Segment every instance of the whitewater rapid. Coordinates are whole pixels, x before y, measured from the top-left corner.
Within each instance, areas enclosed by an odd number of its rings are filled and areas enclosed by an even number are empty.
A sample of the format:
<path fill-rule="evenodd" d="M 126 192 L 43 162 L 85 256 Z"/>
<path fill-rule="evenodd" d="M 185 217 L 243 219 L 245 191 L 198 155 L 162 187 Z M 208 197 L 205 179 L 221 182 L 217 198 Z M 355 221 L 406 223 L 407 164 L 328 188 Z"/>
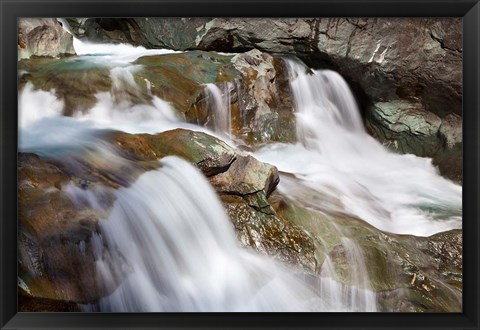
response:
<path fill-rule="evenodd" d="M 340 210 L 356 216 L 381 230 L 394 233 L 427 236 L 446 230 L 461 228 L 462 218 L 462 187 L 440 176 L 430 159 L 392 153 L 366 133 L 356 102 L 346 82 L 338 73 L 328 70 L 307 71 L 304 65 L 289 60 L 290 81 L 296 108 L 298 144 L 272 144 L 254 153 L 255 158 L 276 165 L 280 171 L 295 174 L 301 184 L 296 186 L 292 183 L 284 185 L 281 180 L 278 190 L 296 200 L 295 192 L 305 187 L 321 196 L 329 196 L 341 202 Z"/>

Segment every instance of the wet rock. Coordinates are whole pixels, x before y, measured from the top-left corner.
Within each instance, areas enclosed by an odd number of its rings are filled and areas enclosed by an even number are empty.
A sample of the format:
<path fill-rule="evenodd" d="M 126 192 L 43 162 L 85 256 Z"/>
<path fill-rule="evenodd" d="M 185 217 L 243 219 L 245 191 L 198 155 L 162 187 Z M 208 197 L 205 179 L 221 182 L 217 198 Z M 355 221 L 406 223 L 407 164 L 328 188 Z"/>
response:
<path fill-rule="evenodd" d="M 88 112 L 97 105 L 125 109 L 140 104 L 152 105 L 156 96 L 167 102 L 176 110 L 179 118 L 197 124 L 212 127 L 215 114 L 211 97 L 206 91 L 205 84 L 216 84 L 221 89 L 231 108 L 232 135 L 252 145 L 261 145 L 270 141 L 291 142 L 295 141 L 295 119 L 287 73 L 283 59 L 256 51 L 234 56 L 201 51 L 140 57 L 129 67 L 114 71 L 104 64 L 85 61 L 80 58 L 58 59 L 50 60 L 38 58 L 19 61 L 19 68 L 22 73 L 19 79 L 20 90 L 30 83 L 36 89 L 51 91 L 64 103 L 63 114 L 69 116 Z"/>
<path fill-rule="evenodd" d="M 440 125 L 439 132 L 440 136 L 444 141 L 445 146 L 448 148 L 453 148 L 458 145 L 462 143 L 462 118 L 459 116 L 454 114 L 450 114 L 442 119 L 441 127 Z"/>
<path fill-rule="evenodd" d="M 255 49 L 248 52 L 239 54 L 232 58 L 233 65 L 240 73 L 241 78 L 237 80 L 238 106 L 240 114 L 232 126 L 237 127 L 238 134 L 251 145 L 259 145 L 269 142 L 295 142 L 295 120 L 293 102 L 288 79 L 288 75 L 283 58 L 275 57 Z"/>
<path fill-rule="evenodd" d="M 306 207 L 275 192 L 269 200 L 278 218 L 294 224 L 303 230 L 314 242 L 317 265 L 316 272 L 320 274 L 328 256 L 336 273 L 336 279 L 342 283 L 360 286 L 375 291 L 380 304 L 387 311 L 414 312 L 412 311 L 433 312 L 461 311 L 462 284 L 462 260 L 460 256 L 462 249 L 462 230 L 453 230 L 428 237 L 417 237 L 409 235 L 399 235 L 382 232 L 363 221 L 341 213 L 324 211 L 310 207 Z M 361 279 L 362 272 L 368 279 L 365 284 Z"/>
<path fill-rule="evenodd" d="M 154 160 L 170 155 L 176 155 L 194 164 L 207 176 L 214 187 L 220 193 L 242 195 L 253 194 L 261 191 L 267 196 L 272 192 L 278 183 L 279 179 L 276 167 L 259 161 L 244 153 L 237 151 L 222 141 L 205 133 L 180 129 L 176 129 L 154 135 L 144 134 L 138 134 L 132 135 L 120 132 L 109 133 L 106 139 L 115 145 L 131 159 L 139 159 Z"/>
<path fill-rule="evenodd" d="M 381 102 L 374 104 L 370 111 L 371 116 L 368 124 L 374 135 L 387 146 L 402 153 L 411 153 L 425 157 L 432 157 L 442 146 L 438 134 L 442 121 L 439 117 L 432 113 L 424 111 L 421 105 L 399 100 L 388 102 Z"/>
<path fill-rule="evenodd" d="M 112 90 L 112 82 L 109 69 L 96 64 L 75 60 L 74 58 L 66 59 L 31 58 L 19 61 L 19 70 L 26 72 L 19 77 L 19 91 L 29 82 L 36 89 L 47 91 L 54 91 L 55 95 L 64 102 L 63 115 L 73 115 L 77 112 L 85 112 L 89 110 L 98 102 L 97 93 L 108 92 Z"/>
<path fill-rule="evenodd" d="M 97 223 L 102 214 L 99 210 L 94 210 L 86 204 L 76 203 L 67 192 L 69 185 L 74 186 L 73 178 L 55 165 L 35 155 L 19 153 L 18 180 L 19 191 L 18 196 L 19 221 L 18 236 L 18 253 L 19 275 L 34 297 L 80 302 L 90 301 L 102 295 L 102 288 L 97 287 L 94 263 L 94 257 L 88 243 L 93 232 L 97 231 Z M 110 204 L 107 199 L 105 208 Z"/>
<path fill-rule="evenodd" d="M 231 165 L 237 157 L 235 150 L 224 142 L 214 137 L 204 133 L 180 129 L 176 129 L 155 135 L 143 134 L 137 134 L 133 135 L 121 132 L 114 132 L 105 137 L 122 151 L 127 153 L 126 156 L 132 159 L 156 160 L 169 155 L 174 155 L 183 158 L 199 167 L 205 175 L 210 177 L 217 174 L 225 172 Z"/>
<path fill-rule="evenodd" d="M 126 107 L 138 104 L 152 104 L 152 97 L 156 96 L 170 103 L 178 113 L 180 117 L 184 117 L 197 100 L 204 88 L 203 84 L 207 83 L 228 81 L 233 80 L 237 73 L 230 62 L 231 56 L 224 56 L 206 52 L 195 51 L 188 53 L 141 57 L 134 62 L 129 68 L 114 72 L 108 65 L 84 60 L 74 57 L 66 59 L 52 59 L 38 58 L 26 59 L 19 62 L 19 70 L 23 72 L 19 79 L 19 85 L 20 89 L 28 83 L 32 84 L 35 88 L 47 91 L 53 90 L 58 98 L 65 102 L 63 114 L 69 116 L 79 112 L 86 113 L 99 102 L 106 100 L 119 107 Z M 188 120 L 196 123 L 196 117 L 186 115 Z M 136 83 L 133 87 L 128 79 L 129 74 Z"/>
<path fill-rule="evenodd" d="M 163 48 L 185 50 L 192 49 L 191 45 L 195 43 L 197 25 L 201 25 L 210 20 L 207 18 L 160 18 L 151 17 L 147 18 L 66 18 L 66 20 L 77 37 L 99 42 L 110 42 L 114 43 L 123 42 L 127 42 L 137 45 L 143 45 L 149 48 Z"/>
<path fill-rule="evenodd" d="M 119 132 L 111 133 L 106 138 L 123 151 L 128 158 L 152 160 L 157 159 L 170 155 L 175 155 L 183 158 L 200 168 L 204 174 L 208 176 L 211 183 L 220 196 L 235 228 L 240 241 L 245 245 L 265 254 L 269 255 L 311 272 L 315 271 L 316 263 L 313 242 L 311 238 L 295 225 L 278 217 L 269 202 L 268 197 L 275 188 L 279 180 L 278 171 L 274 166 L 260 162 L 248 155 L 233 149 L 220 140 L 204 133 L 190 131 L 182 129 L 176 129 L 155 135 L 140 134 L 132 135 Z"/>
<path fill-rule="evenodd" d="M 198 115 L 194 108 L 196 104 L 201 97 L 204 89 L 204 84 L 211 83 L 220 83 L 229 81 L 233 81 L 237 74 L 230 62 L 231 56 L 225 56 L 209 52 L 193 51 L 191 52 L 176 54 L 169 54 L 158 56 L 148 56 L 139 58 L 134 64 L 142 65 L 142 69 L 136 74 L 136 81 L 141 86 L 149 85 L 148 89 L 151 93 L 172 104 L 179 113 L 191 122 L 203 124 L 204 118 Z"/>
<path fill-rule="evenodd" d="M 235 228 L 236 233 L 239 240 L 243 246 L 251 248 L 263 254 L 271 256 L 275 259 L 282 261 L 311 273 L 315 272 L 316 264 L 313 241 L 302 229 L 287 221 L 284 221 L 277 216 L 267 201 L 262 208 L 260 208 L 249 205 L 248 198 L 232 195 L 222 195 L 221 198 L 227 212 Z"/>
<path fill-rule="evenodd" d="M 251 156 L 238 155 L 236 159 L 226 171 L 210 178 L 210 181 L 213 186 L 218 192 L 222 193 L 238 195 L 246 195 L 262 191 L 268 196 L 275 188 L 279 181 L 278 171 L 274 166 L 260 162 Z"/>
<path fill-rule="evenodd" d="M 153 19 L 139 18 L 134 20 L 139 27 L 143 45 L 154 48 L 194 49 L 243 52 L 247 51 L 292 54 L 299 57 L 312 67 L 333 69 L 341 73 L 348 81 L 367 116 L 367 121 L 374 118 L 375 106 L 368 107 L 372 104 L 401 101 L 421 110 L 428 122 L 431 113 L 443 119 L 452 114 L 462 116 L 462 67 L 461 20 L 456 18 L 399 18 L 395 19 L 369 18 L 308 18 L 304 19 L 286 18 L 261 19 L 251 18 Z M 290 124 L 292 118 L 287 111 L 277 111 L 265 112 L 264 102 L 253 105 L 254 96 L 248 90 L 248 82 L 240 92 L 245 98 L 239 97 L 240 102 L 245 99 L 243 111 L 241 103 L 232 106 L 232 113 L 239 112 L 236 116 L 236 136 L 241 136 L 251 144 L 273 141 L 291 142 L 294 138 Z M 439 141 L 429 141 L 427 147 L 419 149 L 415 141 L 408 141 L 404 134 L 392 134 L 373 130 L 374 136 L 382 141 L 386 139 L 399 151 L 412 152 L 421 156 L 433 157 Z M 440 168 L 443 175 L 461 182 L 461 155 L 450 147 L 435 155 L 434 161 Z M 250 56 L 249 68 L 239 68 L 243 76 L 250 79 L 261 72 L 253 70 L 258 63 L 258 57 Z M 257 90 L 265 94 L 272 85 L 268 83 Z M 249 111 L 255 106 L 260 106 L 260 112 Z M 447 158 L 455 159 L 454 165 L 446 163 Z M 173 32 L 180 29 L 184 32 L 176 36 Z"/>
<path fill-rule="evenodd" d="M 53 18 L 20 18 L 18 21 L 18 58 L 28 58 L 32 56 L 38 56 L 55 57 L 63 55 L 71 55 L 76 53 L 73 47 L 73 36 L 64 30 L 60 22 Z"/>

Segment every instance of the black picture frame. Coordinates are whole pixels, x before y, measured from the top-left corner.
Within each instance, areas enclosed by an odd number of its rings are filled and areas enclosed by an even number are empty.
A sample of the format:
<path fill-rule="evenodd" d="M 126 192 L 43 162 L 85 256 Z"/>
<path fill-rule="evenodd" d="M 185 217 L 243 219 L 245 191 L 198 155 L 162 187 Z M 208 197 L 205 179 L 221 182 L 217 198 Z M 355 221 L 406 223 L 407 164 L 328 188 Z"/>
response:
<path fill-rule="evenodd" d="M 396 329 L 479 329 L 479 245 L 480 231 L 479 208 L 479 183 L 480 81 L 480 0 L 316 0 L 312 1 L 304 0 L 159 0 L 97 1 L 93 0 L 75 1 L 45 0 L 34 1 L 12 0 L 0 0 L 1 24 L 1 85 L 0 134 L 1 138 L 0 197 L 1 264 L 0 279 L 1 291 L 0 323 L 1 329 L 101 329 L 105 328 L 132 329 L 160 328 L 165 329 L 317 329 L 371 329 L 375 328 Z M 463 51 L 463 122 L 464 132 L 463 143 L 464 161 L 463 202 L 464 268 L 463 313 L 432 314 L 400 313 L 176 313 L 109 314 L 93 313 L 17 313 L 16 245 L 17 193 L 16 169 L 17 151 L 17 17 L 66 17 L 70 16 L 81 17 L 133 17 L 137 16 L 204 17 L 338 17 L 371 16 L 384 17 L 463 17 L 464 46 Z"/>

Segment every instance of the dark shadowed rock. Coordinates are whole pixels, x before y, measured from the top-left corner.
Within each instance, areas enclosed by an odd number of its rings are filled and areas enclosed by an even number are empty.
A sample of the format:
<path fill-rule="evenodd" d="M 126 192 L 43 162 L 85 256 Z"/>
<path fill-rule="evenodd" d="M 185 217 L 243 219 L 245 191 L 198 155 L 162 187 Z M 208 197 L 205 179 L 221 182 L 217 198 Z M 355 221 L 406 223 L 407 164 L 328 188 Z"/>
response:
<path fill-rule="evenodd" d="M 31 295 L 27 293 L 23 290 L 19 288 L 18 291 L 18 312 L 80 312 L 80 308 L 79 308 L 77 303 L 70 301 L 60 300 L 45 298 L 36 297 Z"/>

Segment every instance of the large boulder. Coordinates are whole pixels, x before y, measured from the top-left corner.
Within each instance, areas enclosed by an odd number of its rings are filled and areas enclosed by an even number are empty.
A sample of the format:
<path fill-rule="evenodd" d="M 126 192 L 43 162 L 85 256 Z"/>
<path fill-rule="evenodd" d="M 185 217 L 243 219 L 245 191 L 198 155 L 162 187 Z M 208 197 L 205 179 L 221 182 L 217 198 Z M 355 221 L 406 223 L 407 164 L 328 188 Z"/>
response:
<path fill-rule="evenodd" d="M 73 36 L 65 30 L 60 22 L 53 18 L 20 18 L 18 21 L 18 58 L 28 58 L 31 56 L 36 56 L 57 57 L 63 55 L 70 55 L 75 54 L 75 50 L 73 46 Z"/>
<path fill-rule="evenodd" d="M 95 270 L 95 260 L 89 243 L 93 232 L 97 231 L 97 225 L 101 212 L 93 210 L 85 204 L 76 204 L 64 190 L 69 186 L 73 189 L 80 187 L 81 183 L 77 178 L 71 176 L 55 165 L 33 154 L 20 154 L 18 171 L 19 179 L 19 189 L 18 268 L 18 275 L 25 284 L 29 291 L 29 296 L 52 299 L 81 302 L 91 301 L 102 295 L 102 290 L 97 286 Z"/>

